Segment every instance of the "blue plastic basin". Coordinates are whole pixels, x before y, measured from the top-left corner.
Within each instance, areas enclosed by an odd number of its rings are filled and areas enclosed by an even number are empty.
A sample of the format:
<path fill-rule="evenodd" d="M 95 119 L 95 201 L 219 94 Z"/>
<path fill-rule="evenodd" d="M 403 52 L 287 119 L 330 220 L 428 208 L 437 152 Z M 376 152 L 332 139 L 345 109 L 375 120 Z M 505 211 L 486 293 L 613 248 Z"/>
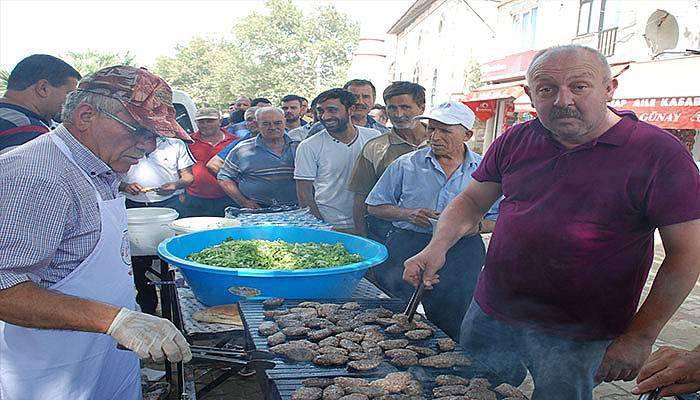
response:
<path fill-rule="evenodd" d="M 245 299 L 280 297 L 292 299 L 309 298 L 349 298 L 368 268 L 379 264 L 387 258 L 387 249 L 381 244 L 371 240 L 356 236 L 332 231 L 290 226 L 257 226 L 255 227 L 234 227 L 196 232 L 170 238 L 160 243 L 158 253 L 162 259 L 179 269 L 188 283 L 197 299 L 208 306 L 233 303 Z M 188 255 L 220 243 L 228 237 L 243 240 L 257 239 L 272 240 L 280 240 L 291 242 L 342 243 L 349 252 L 363 256 L 363 261 L 356 263 L 334 267 L 298 270 L 265 270 L 246 268 L 229 268 L 205 265 L 187 260 Z"/>

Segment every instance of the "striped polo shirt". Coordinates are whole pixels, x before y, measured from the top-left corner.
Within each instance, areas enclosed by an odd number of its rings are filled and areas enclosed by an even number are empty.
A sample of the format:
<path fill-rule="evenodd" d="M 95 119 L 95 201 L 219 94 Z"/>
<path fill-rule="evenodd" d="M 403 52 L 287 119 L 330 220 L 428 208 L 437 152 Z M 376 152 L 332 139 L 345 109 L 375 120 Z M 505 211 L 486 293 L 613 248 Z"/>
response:
<path fill-rule="evenodd" d="M 49 131 L 49 122 L 45 120 L 37 114 L 25 108 L 18 105 L 8 103 L 0 102 L 0 154 L 1 154 L 27 142 Z"/>
<path fill-rule="evenodd" d="M 277 156 L 265 143 L 261 135 L 241 142 L 229 153 L 222 168 L 218 174 L 217 179 L 235 181 L 242 194 L 262 206 L 297 204 L 296 186 L 293 178 L 294 170 L 294 160 L 299 142 L 291 139 L 285 133 L 284 138 L 285 142 L 282 154 Z"/>

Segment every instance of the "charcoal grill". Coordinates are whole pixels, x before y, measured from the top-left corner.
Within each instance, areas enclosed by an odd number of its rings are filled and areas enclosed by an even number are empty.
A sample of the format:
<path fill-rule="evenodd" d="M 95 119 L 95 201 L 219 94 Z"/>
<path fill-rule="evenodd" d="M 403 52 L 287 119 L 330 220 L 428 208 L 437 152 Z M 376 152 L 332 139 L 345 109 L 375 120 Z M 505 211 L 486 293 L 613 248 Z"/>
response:
<path fill-rule="evenodd" d="M 344 367 L 322 367 L 309 362 L 294 362 L 276 355 L 273 360 L 276 364 L 274 368 L 266 370 L 264 374 L 259 374 L 260 383 L 267 400 L 288 400 L 304 379 L 315 377 L 333 377 L 338 376 L 359 377 L 371 380 L 382 378 L 389 373 L 408 370 L 413 373 L 414 377 L 423 384 L 427 395 L 431 393 L 435 376 L 443 374 L 453 374 L 463 376 L 468 378 L 479 377 L 487 378 L 494 386 L 503 382 L 488 368 L 472 360 L 472 365 L 467 367 L 457 367 L 449 369 L 424 368 L 417 366 L 402 368 L 390 364 L 386 359 L 376 370 L 353 372 L 348 370 Z M 267 338 L 259 335 L 257 328 L 264 320 L 262 301 L 239 301 L 240 314 L 245 328 L 246 342 L 256 350 L 268 351 Z M 341 304 L 345 302 L 352 301 L 359 303 L 363 309 L 383 307 L 398 313 L 403 312 L 406 307 L 406 302 L 399 299 L 355 299 L 345 299 L 313 300 L 325 303 L 334 303 Z M 433 324 L 427 321 L 434 331 L 434 335 L 430 338 L 420 341 L 412 341 L 412 344 L 433 348 L 437 351 L 437 340 L 448 336 Z M 305 300 L 287 300 L 279 309 L 294 307 Z M 384 332 L 385 336 L 390 339 L 403 338 L 403 334 L 391 334 Z M 455 351 L 464 353 L 463 349 L 457 344 Z"/>

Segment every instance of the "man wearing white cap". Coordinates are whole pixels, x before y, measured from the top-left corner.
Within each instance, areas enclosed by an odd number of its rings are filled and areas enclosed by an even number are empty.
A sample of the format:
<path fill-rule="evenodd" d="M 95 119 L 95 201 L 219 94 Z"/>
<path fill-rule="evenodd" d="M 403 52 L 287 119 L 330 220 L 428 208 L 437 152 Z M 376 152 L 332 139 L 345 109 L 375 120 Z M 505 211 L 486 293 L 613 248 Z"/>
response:
<path fill-rule="evenodd" d="M 389 260 L 376 271 L 377 281 L 393 295 L 408 298 L 414 289 L 402 279 L 404 261 L 424 248 L 431 239 L 432 227 L 441 212 L 472 180 L 471 173 L 475 171 L 482 157 L 470 150 L 466 144 L 473 134 L 474 114 L 469 108 L 458 102 L 446 102 L 433 109 L 429 114 L 420 115 L 415 119 L 427 119 L 431 146 L 399 157 L 385 171 L 366 199 L 369 213 L 377 217 L 392 221 L 393 227 L 386 244 L 389 250 Z M 424 295 L 423 302 L 427 317 L 453 338 L 458 338 L 462 319 L 471 301 L 474 288 L 485 257 L 484 245 L 479 233 L 491 231 L 498 213 L 498 201 L 485 216 L 478 229 L 468 233 L 447 253 L 445 265 L 441 271 L 441 284 Z"/>

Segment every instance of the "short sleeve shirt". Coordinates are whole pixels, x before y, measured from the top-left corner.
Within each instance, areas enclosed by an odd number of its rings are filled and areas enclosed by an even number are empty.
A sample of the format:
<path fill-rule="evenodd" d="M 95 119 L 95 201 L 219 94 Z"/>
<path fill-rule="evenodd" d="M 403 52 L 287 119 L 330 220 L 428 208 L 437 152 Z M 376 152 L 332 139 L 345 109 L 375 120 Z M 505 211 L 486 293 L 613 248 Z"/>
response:
<path fill-rule="evenodd" d="M 465 147 L 465 159 L 461 166 L 448 178 L 430 148 L 425 148 L 400 156 L 390 165 L 369 194 L 365 202 L 370 206 L 389 205 L 410 209 L 419 208 L 428 208 L 441 213 L 453 199 L 468 186 L 472 180 L 471 173 L 475 171 L 481 160 L 481 156 Z M 423 233 L 432 233 L 432 228 L 426 228 L 418 226 L 407 221 L 393 221 L 393 225 L 398 228 Z M 495 221 L 498 216 L 498 202 L 495 202 L 486 217 Z"/>
<path fill-rule="evenodd" d="M 555 141 L 538 120 L 514 126 L 492 144 L 473 177 L 478 181 L 500 183 L 504 196 L 501 204 L 499 222 L 492 236 L 484 268 L 477 285 L 475 299 L 485 312 L 496 318 L 534 327 L 554 334 L 589 339 L 611 338 L 623 333 L 635 313 L 653 258 L 654 229 L 700 218 L 700 176 L 689 152 L 676 138 L 661 129 L 640 121 L 631 112 L 620 112 L 621 120 L 596 140 L 568 150 Z"/>
<path fill-rule="evenodd" d="M 241 193 L 247 198 L 252 200 L 261 205 L 288 205 L 297 204 L 297 200 L 295 184 L 293 177 L 294 169 L 294 159 L 299 142 L 292 140 L 285 135 L 285 142 L 281 156 L 269 149 L 261 136 L 245 140 L 233 149 L 226 159 L 217 176 L 218 180 L 230 180 L 236 182 Z"/>
<path fill-rule="evenodd" d="M 145 188 L 157 188 L 167 183 L 176 182 L 180 178 L 179 171 L 192 166 L 195 162 L 187 146 L 182 140 L 178 139 L 162 137 L 158 137 L 156 141 L 157 145 L 155 150 L 140 160 L 137 164 L 132 166 L 122 181 L 126 183 L 138 183 Z M 125 196 L 132 201 L 148 203 L 163 201 L 175 195 L 181 194 L 185 191 L 181 189 L 170 195 L 163 196 L 153 192 L 141 193 L 137 195 L 132 195 L 125 192 Z"/>
<path fill-rule="evenodd" d="M 315 201 L 324 220 L 337 228 L 353 228 L 352 210 L 354 194 L 347 189 L 347 185 L 353 165 L 366 142 L 379 135 L 379 131 L 357 126 L 358 132 L 357 138 L 350 144 L 343 143 L 335 139 L 325 130 L 301 142 L 298 147 L 295 162 L 294 179 L 312 181 L 315 193 Z"/>
<path fill-rule="evenodd" d="M 208 161 L 238 137 L 223 130 L 220 131 L 224 133 L 224 139 L 214 146 L 206 142 L 201 139 L 201 133 L 198 131 L 191 136 L 194 142 L 187 145 L 195 159 L 196 163 L 193 167 L 194 182 L 186 190 L 187 194 L 197 197 L 207 199 L 217 199 L 226 196 L 216 180 L 216 176 L 205 167 Z"/>
<path fill-rule="evenodd" d="M 407 142 L 392 130 L 387 133 L 379 136 L 369 141 L 362 150 L 354 166 L 349 183 L 349 190 L 358 194 L 367 195 L 372 189 L 389 165 L 400 156 L 415 150 L 420 147 Z"/>

